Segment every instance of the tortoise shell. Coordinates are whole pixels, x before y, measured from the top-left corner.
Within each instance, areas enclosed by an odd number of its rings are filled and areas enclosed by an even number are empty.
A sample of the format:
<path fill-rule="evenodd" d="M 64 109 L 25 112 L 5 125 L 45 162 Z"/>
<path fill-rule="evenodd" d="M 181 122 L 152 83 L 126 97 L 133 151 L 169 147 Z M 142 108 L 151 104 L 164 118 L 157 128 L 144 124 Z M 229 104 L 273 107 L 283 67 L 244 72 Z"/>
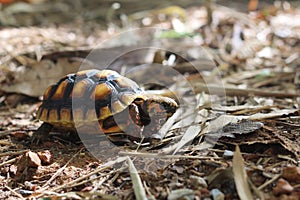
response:
<path fill-rule="evenodd" d="M 171 98 L 152 95 L 146 93 L 133 81 L 112 70 L 86 70 L 65 76 L 55 84 L 47 88 L 44 94 L 42 103 L 37 112 L 37 119 L 56 127 L 67 127 L 72 128 L 92 122 L 97 122 L 101 130 L 105 133 L 125 132 L 134 137 L 139 137 L 142 127 L 149 126 L 143 129 L 147 138 L 151 138 L 153 133 L 158 131 L 165 121 L 169 117 L 175 112 L 178 106 L 176 102 Z"/>

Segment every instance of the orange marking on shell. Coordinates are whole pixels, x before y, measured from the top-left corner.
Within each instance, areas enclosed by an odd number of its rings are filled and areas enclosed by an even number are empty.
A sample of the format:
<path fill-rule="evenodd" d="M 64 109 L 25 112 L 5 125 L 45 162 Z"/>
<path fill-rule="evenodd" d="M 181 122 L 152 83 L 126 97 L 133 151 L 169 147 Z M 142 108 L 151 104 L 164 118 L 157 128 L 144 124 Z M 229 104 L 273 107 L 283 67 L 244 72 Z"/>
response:
<path fill-rule="evenodd" d="M 93 109 L 89 109 L 86 114 L 86 118 L 85 116 L 86 119 L 84 120 L 89 121 L 93 121 L 97 120 L 97 116 L 95 110 Z"/>
<path fill-rule="evenodd" d="M 91 95 L 91 99 L 97 99 L 95 100 L 103 99 L 107 98 L 111 93 L 111 88 L 108 87 L 106 83 L 102 83 L 102 84 L 97 85 Z"/>
<path fill-rule="evenodd" d="M 74 85 L 73 92 L 71 94 L 72 96 L 70 97 L 75 98 L 73 97 L 79 98 L 83 97 L 86 87 L 87 84 L 88 86 L 88 83 L 84 80 L 83 80 L 79 82 Z"/>
<path fill-rule="evenodd" d="M 51 121 L 56 122 L 54 121 L 59 121 L 57 111 L 56 109 L 51 109 L 53 110 L 49 110 L 49 119 L 47 120 Z"/>
<path fill-rule="evenodd" d="M 120 96 L 120 99 L 123 104 L 128 105 L 132 103 L 137 97 L 137 96 L 136 94 L 132 94 L 128 93 L 129 94 L 124 94 Z"/>
<path fill-rule="evenodd" d="M 85 76 L 86 75 L 88 71 L 92 71 L 90 70 L 82 70 L 84 71 L 79 71 L 75 74 L 78 76 Z"/>
<path fill-rule="evenodd" d="M 123 130 L 118 126 L 113 126 L 105 130 L 102 131 L 105 133 L 114 133 L 123 132 Z"/>
<path fill-rule="evenodd" d="M 36 118 L 39 119 L 40 119 L 42 110 L 42 107 L 39 107 L 38 111 L 36 113 Z"/>
<path fill-rule="evenodd" d="M 112 107 L 111 105 L 113 113 L 113 114 L 118 113 L 124 110 L 128 105 L 126 104 L 124 104 L 120 101 L 116 101 L 112 102 Z"/>
<path fill-rule="evenodd" d="M 48 111 L 48 110 L 44 108 L 42 111 L 39 119 L 42 121 L 48 121 L 47 117 Z"/>
<path fill-rule="evenodd" d="M 120 85 L 122 87 L 126 87 L 130 86 L 132 88 L 138 88 L 138 87 L 137 83 L 130 79 L 126 77 L 121 77 L 123 78 L 119 78 L 114 81 L 118 83 L 118 85 Z"/>
<path fill-rule="evenodd" d="M 110 75 L 115 75 L 113 76 L 119 77 L 120 75 L 120 74 L 112 70 L 102 70 L 101 72 L 100 70 L 98 74 L 97 72 L 97 76 L 100 78 L 105 78 Z"/>
<path fill-rule="evenodd" d="M 70 109 L 64 109 L 64 108 L 60 110 L 60 120 L 63 121 L 67 122 L 71 121 L 71 113 Z"/>
<path fill-rule="evenodd" d="M 102 120 L 107 118 L 112 115 L 112 114 L 109 108 L 107 107 L 109 106 L 105 106 L 105 107 L 100 108 L 100 115 L 99 119 L 101 119 Z"/>
<path fill-rule="evenodd" d="M 55 100 L 63 98 L 65 89 L 68 83 L 66 82 L 68 81 L 64 81 L 60 83 L 52 97 L 52 99 L 56 99 Z"/>
<path fill-rule="evenodd" d="M 73 112 L 73 118 L 74 122 L 81 121 L 83 121 L 83 110 L 78 108 L 79 109 L 74 109 Z"/>
<path fill-rule="evenodd" d="M 49 98 L 50 93 L 52 89 L 52 86 L 49 86 L 45 91 L 43 97 L 44 100 Z"/>

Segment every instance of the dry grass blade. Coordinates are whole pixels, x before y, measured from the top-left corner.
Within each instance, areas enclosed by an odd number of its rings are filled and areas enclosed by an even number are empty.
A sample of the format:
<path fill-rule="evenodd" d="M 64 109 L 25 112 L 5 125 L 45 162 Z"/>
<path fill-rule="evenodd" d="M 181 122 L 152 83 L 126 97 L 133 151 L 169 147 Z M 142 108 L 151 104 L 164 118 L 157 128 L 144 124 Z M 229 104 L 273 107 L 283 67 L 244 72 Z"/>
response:
<path fill-rule="evenodd" d="M 172 126 L 182 113 L 182 109 L 179 108 L 167 121 L 162 127 L 159 131 L 158 134 L 161 138 L 164 138 L 167 133 Z"/>
<path fill-rule="evenodd" d="M 127 161 L 129 166 L 130 175 L 132 182 L 135 195 L 136 199 L 139 200 L 147 200 L 146 193 L 141 180 L 137 170 L 136 169 L 132 161 L 129 157 L 127 157 Z"/>
<path fill-rule="evenodd" d="M 198 135 L 201 130 L 201 125 L 197 124 L 197 125 L 190 126 L 185 132 L 181 138 L 179 142 L 178 143 L 176 138 L 176 142 L 175 144 L 165 148 L 160 151 L 161 156 L 162 155 L 166 155 L 170 154 L 175 155 L 182 147 L 186 145 L 190 142 Z"/>
<path fill-rule="evenodd" d="M 233 168 L 232 168 L 234 176 L 234 179 L 237 191 L 240 198 L 240 199 L 247 200 L 253 200 L 254 198 L 251 192 L 246 173 L 244 167 L 244 161 L 239 148 L 237 145 L 236 148 L 233 159 Z"/>
<path fill-rule="evenodd" d="M 193 125 L 195 126 L 190 126 L 186 131 L 180 141 L 175 145 L 176 149 L 174 150 L 173 155 L 177 153 L 182 147 L 191 141 L 198 135 L 201 130 L 201 126 L 199 125 Z"/>

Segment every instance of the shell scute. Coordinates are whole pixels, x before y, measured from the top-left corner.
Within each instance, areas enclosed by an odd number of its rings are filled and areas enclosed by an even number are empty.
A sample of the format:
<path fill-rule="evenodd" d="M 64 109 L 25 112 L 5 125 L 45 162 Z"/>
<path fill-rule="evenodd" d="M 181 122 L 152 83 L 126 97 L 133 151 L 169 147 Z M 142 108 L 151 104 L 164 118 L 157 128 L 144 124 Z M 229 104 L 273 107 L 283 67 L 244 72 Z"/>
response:
<path fill-rule="evenodd" d="M 47 88 L 44 94 L 44 99 L 42 104 L 37 112 L 37 118 L 48 123 L 61 122 L 65 125 L 67 123 L 73 124 L 73 121 L 90 121 L 103 120 L 113 115 L 122 111 L 135 100 L 135 93 L 139 93 L 142 91 L 135 82 L 127 78 L 112 70 L 85 70 L 72 74 L 70 74 L 64 77 L 55 84 Z"/>

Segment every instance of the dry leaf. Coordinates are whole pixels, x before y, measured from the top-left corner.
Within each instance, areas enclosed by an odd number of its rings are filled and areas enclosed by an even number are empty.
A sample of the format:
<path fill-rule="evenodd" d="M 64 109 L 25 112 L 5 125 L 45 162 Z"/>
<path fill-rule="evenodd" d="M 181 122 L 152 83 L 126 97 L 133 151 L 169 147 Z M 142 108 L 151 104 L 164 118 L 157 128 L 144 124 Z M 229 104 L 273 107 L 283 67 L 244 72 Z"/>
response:
<path fill-rule="evenodd" d="M 145 200 L 147 199 L 145 190 L 144 188 L 141 180 L 137 170 L 134 165 L 132 161 L 129 157 L 127 157 L 128 167 L 129 167 L 130 175 L 132 182 L 135 195 L 136 199 L 139 200 Z"/>
<path fill-rule="evenodd" d="M 172 126 L 174 124 L 175 120 L 177 120 L 182 113 L 183 112 L 182 109 L 179 108 L 166 122 L 159 131 L 158 133 L 159 137 L 164 138 L 165 136 Z"/>
<path fill-rule="evenodd" d="M 72 62 L 66 58 L 58 59 L 56 63 L 54 63 L 50 60 L 43 60 L 40 62 L 36 62 L 33 66 L 24 68 L 23 70 L 15 71 L 13 73 L 14 78 L 14 82 L 4 85 L 2 85 L 2 89 L 6 92 L 20 93 L 35 97 L 43 95 L 44 91 L 50 84 L 54 84 L 61 78 L 66 75 L 70 73 L 76 72 L 80 66 L 80 62 Z"/>
<path fill-rule="evenodd" d="M 253 200 L 254 198 L 251 192 L 250 187 L 248 182 L 248 178 L 245 170 L 244 161 L 239 148 L 237 145 L 236 148 L 233 159 L 233 166 L 232 168 L 234 176 L 234 179 L 238 194 L 240 198 L 240 199 L 247 200 Z"/>
<path fill-rule="evenodd" d="M 205 133 L 217 132 L 219 129 L 225 126 L 230 123 L 237 123 L 239 120 L 245 118 L 240 116 L 224 115 L 222 115 L 217 118 L 209 123 L 205 130 Z"/>
<path fill-rule="evenodd" d="M 183 146 L 190 142 L 198 135 L 201 130 L 201 126 L 199 125 L 193 125 L 195 126 L 190 126 L 184 134 L 180 141 L 173 147 L 175 148 L 176 146 L 176 148 L 173 153 L 173 155 L 177 153 Z"/>
<path fill-rule="evenodd" d="M 252 115 L 248 117 L 248 119 L 255 120 L 269 119 L 270 118 L 280 117 L 284 115 L 288 115 L 296 112 L 300 110 L 297 109 L 284 109 L 280 110 L 275 110 L 269 113 L 257 113 Z"/>

